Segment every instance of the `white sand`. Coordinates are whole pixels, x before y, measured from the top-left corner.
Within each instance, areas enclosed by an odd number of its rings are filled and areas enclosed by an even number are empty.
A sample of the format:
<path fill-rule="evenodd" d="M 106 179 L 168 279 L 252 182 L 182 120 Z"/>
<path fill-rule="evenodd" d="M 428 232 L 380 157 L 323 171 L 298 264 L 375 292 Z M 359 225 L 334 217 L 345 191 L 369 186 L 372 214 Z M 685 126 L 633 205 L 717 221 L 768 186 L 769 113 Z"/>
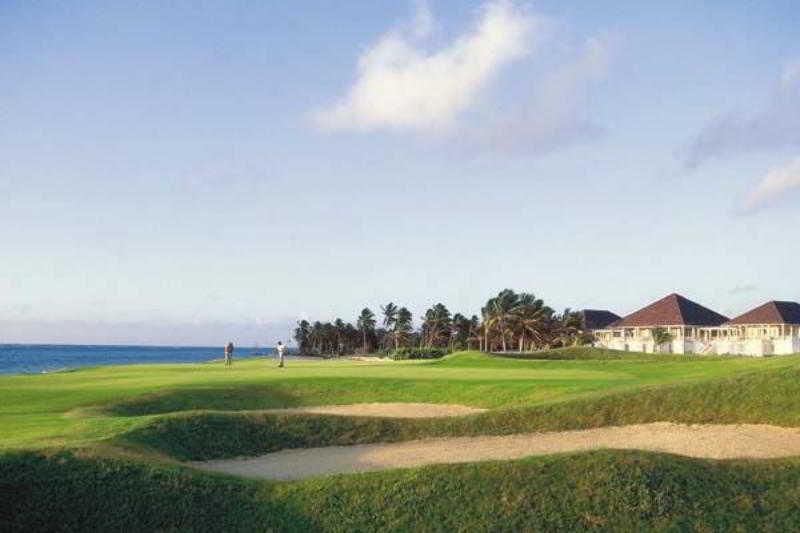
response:
<path fill-rule="evenodd" d="M 364 404 L 338 405 L 303 407 L 282 409 L 272 409 L 264 411 L 273 414 L 324 414 L 348 416 L 385 417 L 400 418 L 427 418 L 460 416 L 486 412 L 484 409 L 452 404 L 400 403 L 366 403 Z"/>
<path fill-rule="evenodd" d="M 495 436 L 441 438 L 386 444 L 377 444 L 286 450 L 258 457 L 190 463 L 197 468 L 253 478 L 280 480 L 301 479 L 343 473 L 351 473 L 420 466 L 432 464 L 517 459 L 525 456 L 602 449 L 631 449 L 664 452 L 693 457 L 717 459 L 749 458 L 760 459 L 800 455 L 800 429 L 761 425 L 684 425 L 669 423 L 646 424 L 573 431 Z"/>

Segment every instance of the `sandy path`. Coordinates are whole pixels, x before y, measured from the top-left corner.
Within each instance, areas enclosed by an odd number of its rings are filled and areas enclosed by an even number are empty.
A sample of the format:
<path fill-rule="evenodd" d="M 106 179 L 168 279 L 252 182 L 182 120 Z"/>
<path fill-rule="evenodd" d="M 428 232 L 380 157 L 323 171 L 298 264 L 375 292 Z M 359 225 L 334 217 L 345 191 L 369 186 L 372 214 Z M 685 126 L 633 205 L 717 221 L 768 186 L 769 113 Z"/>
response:
<path fill-rule="evenodd" d="M 277 414 L 325 414 L 349 416 L 388 417 L 397 418 L 427 418 L 460 416 L 481 413 L 487 410 L 467 406 L 451 404 L 403 403 L 367 403 L 365 404 L 339 405 L 304 407 L 266 410 L 265 412 Z"/>
<path fill-rule="evenodd" d="M 647 424 L 574 431 L 498 436 L 464 437 L 420 440 L 400 443 L 340 446 L 282 451 L 253 458 L 191 463 L 197 468 L 253 478 L 282 480 L 299 479 L 342 473 L 350 473 L 419 466 L 431 464 L 516 459 L 532 455 L 600 449 L 632 449 L 665 452 L 694 457 L 720 459 L 743 458 L 774 458 L 800 455 L 800 429 L 761 425 L 683 425 L 668 423 Z"/>

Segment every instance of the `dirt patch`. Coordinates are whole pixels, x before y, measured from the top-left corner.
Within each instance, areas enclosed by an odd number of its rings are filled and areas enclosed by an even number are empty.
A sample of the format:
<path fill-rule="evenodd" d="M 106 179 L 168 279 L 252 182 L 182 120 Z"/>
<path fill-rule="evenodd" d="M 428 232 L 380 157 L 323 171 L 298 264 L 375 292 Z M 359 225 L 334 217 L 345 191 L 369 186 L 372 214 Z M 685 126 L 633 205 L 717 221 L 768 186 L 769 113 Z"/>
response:
<path fill-rule="evenodd" d="M 487 410 L 467 406 L 451 404 L 402 403 L 367 403 L 363 404 L 319 406 L 266 410 L 265 412 L 277 414 L 321 414 L 351 416 L 384 417 L 399 418 L 429 418 L 459 416 L 481 413 Z"/>
<path fill-rule="evenodd" d="M 351 473 L 420 466 L 432 464 L 516 459 L 532 455 L 605 449 L 631 449 L 664 452 L 693 457 L 717 459 L 752 458 L 757 459 L 800 456 L 800 429 L 787 428 L 765 425 L 683 425 L 668 423 L 646 424 L 573 431 L 499 436 L 465 437 L 420 440 L 400 443 L 341 446 L 283 451 L 253 458 L 190 463 L 197 468 L 253 478 L 290 480 L 344 473 Z"/>

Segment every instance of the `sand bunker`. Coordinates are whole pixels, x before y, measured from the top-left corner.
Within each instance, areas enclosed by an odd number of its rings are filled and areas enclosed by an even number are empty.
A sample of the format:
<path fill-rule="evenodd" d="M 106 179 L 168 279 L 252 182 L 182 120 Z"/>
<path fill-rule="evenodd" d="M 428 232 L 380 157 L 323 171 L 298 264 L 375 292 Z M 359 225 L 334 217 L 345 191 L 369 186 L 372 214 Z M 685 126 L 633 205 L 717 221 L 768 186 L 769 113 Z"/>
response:
<path fill-rule="evenodd" d="M 683 425 L 668 423 L 646 424 L 573 431 L 499 436 L 465 437 L 420 440 L 399 443 L 340 446 L 282 451 L 253 458 L 191 463 L 198 468 L 252 478 L 280 480 L 300 479 L 334 474 L 363 472 L 434 464 L 516 459 L 532 455 L 600 449 L 633 449 L 672 453 L 691 457 L 721 459 L 746 458 L 774 458 L 800 455 L 800 429 L 761 425 Z"/>
<path fill-rule="evenodd" d="M 349 416 L 387 417 L 398 418 L 427 418 L 460 416 L 481 413 L 487 410 L 468 406 L 449 404 L 405 403 L 367 403 L 365 404 L 338 405 L 305 407 L 267 410 L 268 413 L 281 414 L 323 414 Z"/>

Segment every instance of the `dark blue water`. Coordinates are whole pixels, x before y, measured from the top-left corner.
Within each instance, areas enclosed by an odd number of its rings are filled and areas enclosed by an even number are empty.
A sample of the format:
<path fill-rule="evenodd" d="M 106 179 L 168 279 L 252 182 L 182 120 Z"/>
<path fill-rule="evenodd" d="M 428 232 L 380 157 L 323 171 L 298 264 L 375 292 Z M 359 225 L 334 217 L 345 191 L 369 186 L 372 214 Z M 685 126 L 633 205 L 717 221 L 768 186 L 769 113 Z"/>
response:
<path fill-rule="evenodd" d="M 90 366 L 153 363 L 179 363 L 202 362 L 223 358 L 223 347 L 176 347 L 130 346 L 66 345 L 0 344 L 0 373 L 41 373 Z M 236 348 L 235 358 L 251 357 L 260 354 L 272 354 L 272 348 Z"/>

